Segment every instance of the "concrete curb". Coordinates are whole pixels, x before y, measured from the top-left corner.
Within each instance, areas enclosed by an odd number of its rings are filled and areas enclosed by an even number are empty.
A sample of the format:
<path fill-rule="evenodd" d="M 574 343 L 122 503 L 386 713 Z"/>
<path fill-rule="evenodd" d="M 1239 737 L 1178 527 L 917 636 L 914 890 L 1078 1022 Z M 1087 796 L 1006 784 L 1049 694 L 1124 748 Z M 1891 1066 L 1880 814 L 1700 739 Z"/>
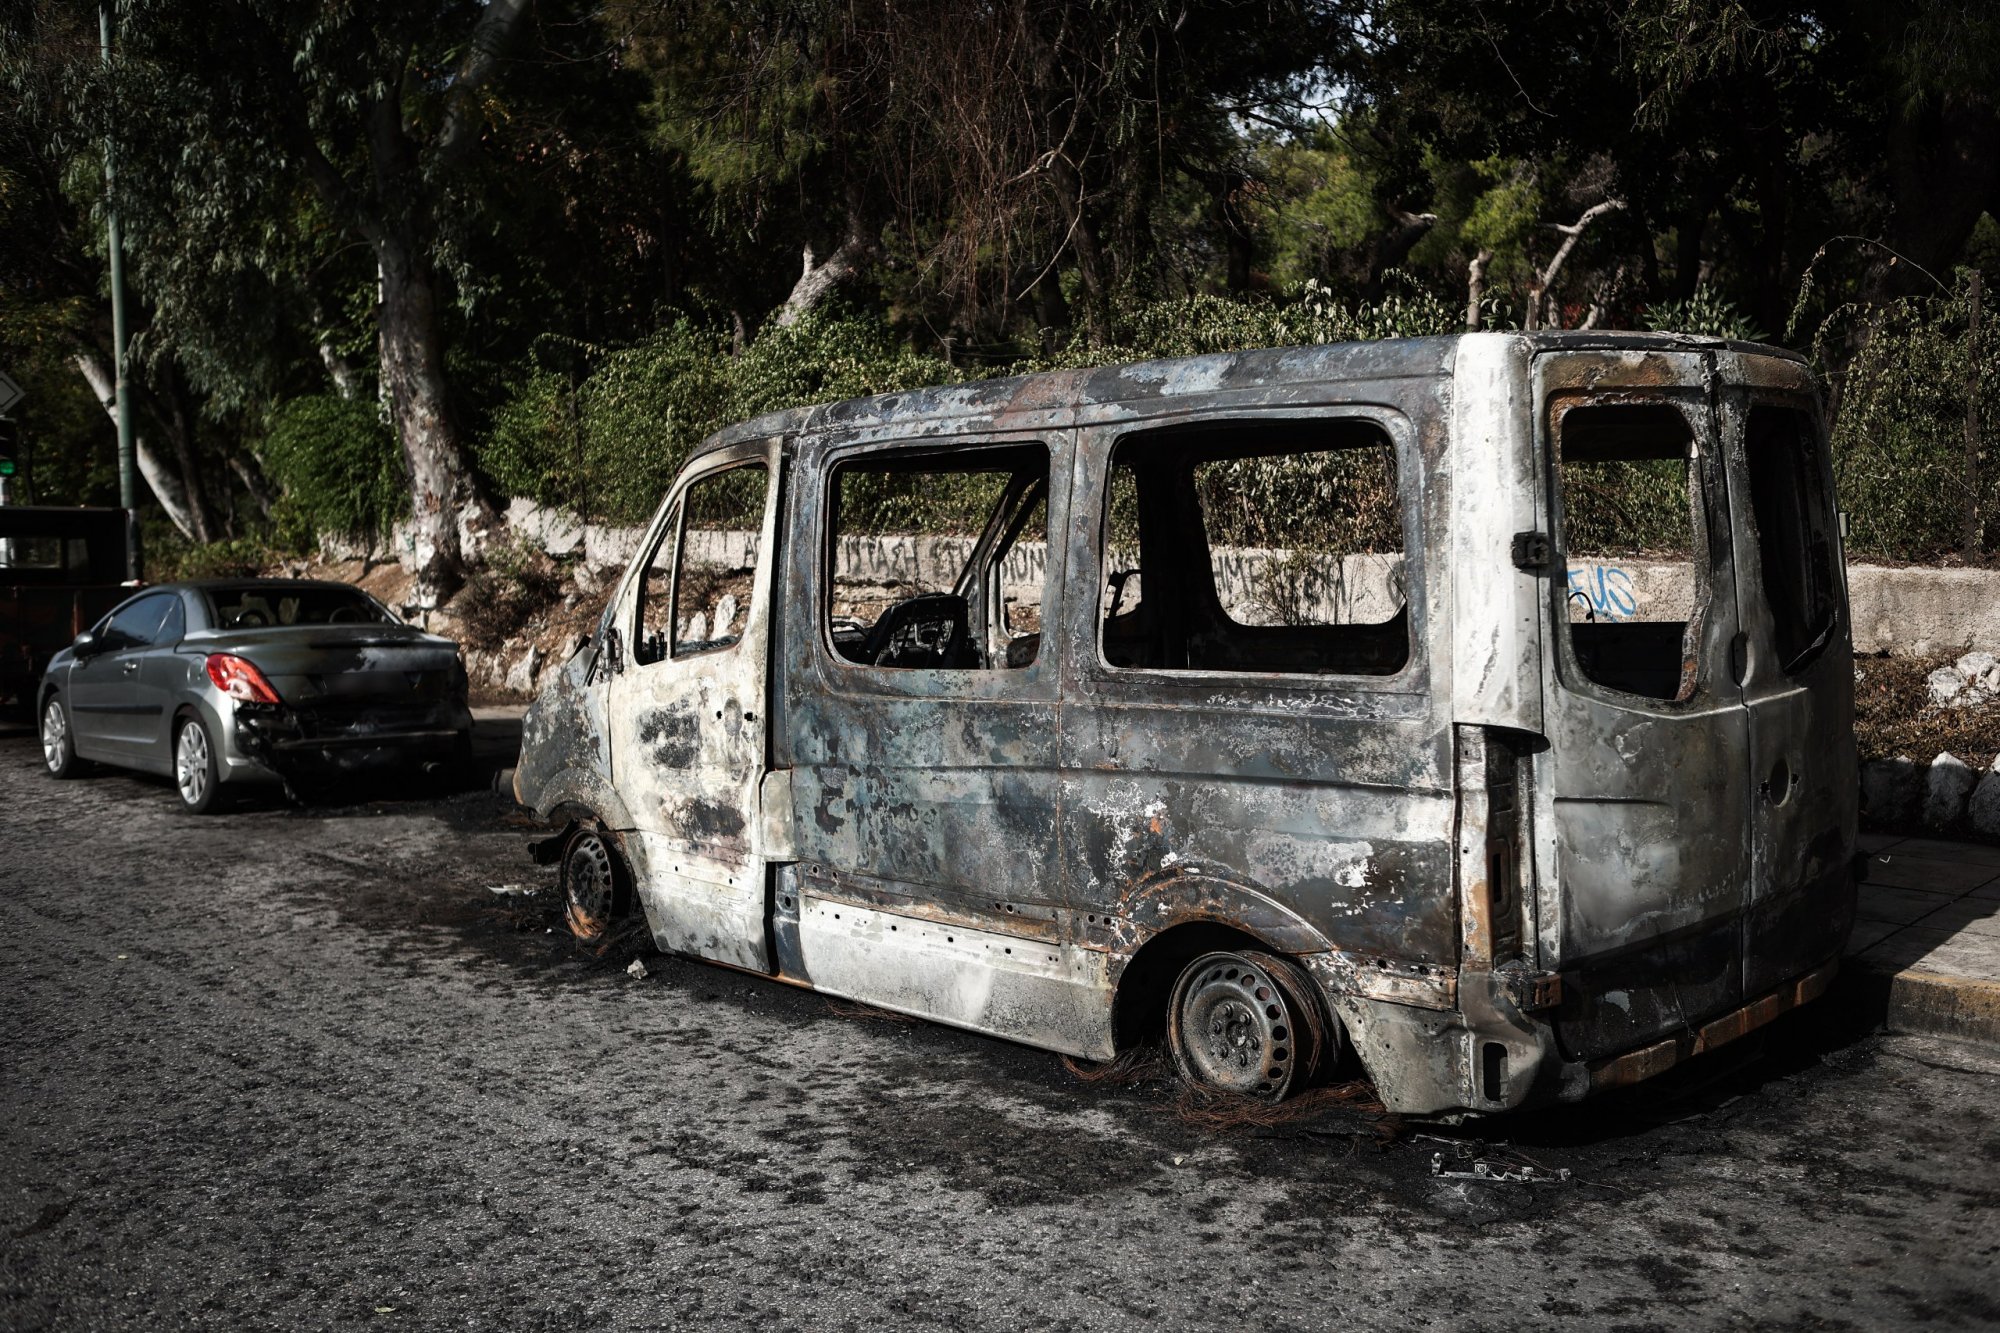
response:
<path fill-rule="evenodd" d="M 1850 958 L 1843 973 L 1844 986 L 1863 1014 L 1893 1033 L 1941 1037 L 2000 1046 L 2000 983 L 1912 968 L 1898 971 Z"/>

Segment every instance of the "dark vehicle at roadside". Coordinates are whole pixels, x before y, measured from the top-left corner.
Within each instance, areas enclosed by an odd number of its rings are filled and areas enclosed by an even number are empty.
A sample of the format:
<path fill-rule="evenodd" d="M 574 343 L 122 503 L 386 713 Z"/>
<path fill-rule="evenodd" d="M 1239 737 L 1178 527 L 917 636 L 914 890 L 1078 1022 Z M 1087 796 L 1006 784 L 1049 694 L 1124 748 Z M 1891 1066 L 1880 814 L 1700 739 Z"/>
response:
<path fill-rule="evenodd" d="M 79 633 L 132 591 L 122 583 L 126 574 L 125 514 L 119 509 L 0 505 L 0 701 L 15 700 L 25 707 L 33 701 L 36 685 L 51 658 Z"/>
<path fill-rule="evenodd" d="M 336 582 L 263 579 L 189 582 L 152 587 L 124 602 L 54 657 L 43 680 L 36 706 L 45 760 L 55 778 L 71 777 L 85 760 L 171 775 L 185 807 L 199 814 L 217 810 L 233 792 L 255 785 L 309 781 L 368 768 L 434 763 L 462 765 L 468 756 L 471 724 L 464 664 L 453 641 L 406 625 L 362 590 Z"/>

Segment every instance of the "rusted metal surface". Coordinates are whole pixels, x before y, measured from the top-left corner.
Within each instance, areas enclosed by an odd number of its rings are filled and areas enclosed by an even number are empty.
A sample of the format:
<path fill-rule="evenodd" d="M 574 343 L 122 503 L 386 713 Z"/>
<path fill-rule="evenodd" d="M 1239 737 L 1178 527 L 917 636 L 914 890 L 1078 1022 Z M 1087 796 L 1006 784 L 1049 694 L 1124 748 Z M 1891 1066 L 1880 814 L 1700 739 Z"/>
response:
<path fill-rule="evenodd" d="M 528 713 L 516 795 L 548 815 L 567 810 L 621 834 L 640 902 L 661 945 L 882 1006 L 1098 1060 L 1164 1023 L 1177 969 L 1205 951 L 1252 948 L 1295 960 L 1393 1111 L 1491 1110 L 1587 1094 L 1604 1062 L 1677 1042 L 1836 954 L 1851 915 L 1854 820 L 1845 596 L 1809 663 L 1778 661 L 1759 568 L 1743 431 L 1754 403 L 1814 410 L 1804 368 L 1772 350 L 1667 335 L 1481 335 L 1248 353 L 984 382 L 776 414 L 721 432 L 687 466 L 594 637 Z M 1100 641 L 1106 587 L 1121 582 L 1105 519 L 1114 450 L 1162 449 L 1194 428 L 1257 432 L 1365 430 L 1392 452 L 1403 541 L 1393 569 L 1408 651 L 1353 670 L 1113 665 Z M 1045 449 L 1048 537 L 1034 647 L 1014 666 L 890 669 L 855 660 L 831 639 L 831 478 L 843 463 Z M 1563 410 L 1600 403 L 1666 404 L 1690 422 L 1703 598 L 1688 617 L 1678 696 L 1649 698 L 1593 681 L 1571 640 L 1554 453 Z M 649 552 L 668 539 L 683 494 L 705 475 L 756 462 L 775 478 L 760 529 L 730 547 L 754 552 L 742 638 L 727 650 L 643 665 L 633 656 Z M 997 587 L 998 575 L 967 568 L 966 583 Z M 992 540 L 949 548 L 982 559 Z"/>

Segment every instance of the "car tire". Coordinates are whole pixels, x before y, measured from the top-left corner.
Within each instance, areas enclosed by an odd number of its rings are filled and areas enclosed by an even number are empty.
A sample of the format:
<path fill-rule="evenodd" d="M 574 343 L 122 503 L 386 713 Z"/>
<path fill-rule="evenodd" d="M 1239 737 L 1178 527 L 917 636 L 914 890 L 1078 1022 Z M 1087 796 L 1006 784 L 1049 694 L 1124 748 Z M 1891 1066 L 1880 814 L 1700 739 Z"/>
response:
<path fill-rule="evenodd" d="M 51 777 L 60 780 L 75 778 L 85 769 L 85 762 L 78 758 L 75 751 L 73 733 L 67 708 L 59 695 L 51 694 L 43 703 L 40 721 L 40 732 L 46 768 Z"/>
<path fill-rule="evenodd" d="M 226 807 L 227 793 L 221 779 L 215 744 L 205 724 L 200 718 L 191 716 L 180 721 L 174 733 L 174 781 L 183 809 L 189 813 L 202 815 L 216 813 Z"/>

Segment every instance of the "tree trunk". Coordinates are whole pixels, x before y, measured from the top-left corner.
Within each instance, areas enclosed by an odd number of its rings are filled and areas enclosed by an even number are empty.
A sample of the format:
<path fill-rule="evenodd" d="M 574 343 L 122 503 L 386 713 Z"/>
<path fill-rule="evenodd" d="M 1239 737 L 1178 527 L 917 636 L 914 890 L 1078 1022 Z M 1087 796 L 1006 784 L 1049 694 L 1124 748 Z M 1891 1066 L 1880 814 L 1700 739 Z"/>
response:
<path fill-rule="evenodd" d="M 433 273 L 406 247 L 388 237 L 376 247 L 380 267 L 381 297 L 378 319 L 380 373 L 408 472 L 413 503 L 415 601 L 425 609 L 445 602 L 464 581 L 468 556 L 461 541 L 461 527 L 478 534 L 492 529 L 497 513 L 480 485 L 471 458 L 450 408 Z"/>
<path fill-rule="evenodd" d="M 139 470 L 162 509 L 180 533 L 190 541 L 200 540 L 187 497 L 174 468 L 153 446 L 148 436 L 134 431 L 135 456 Z M 77 352 L 74 361 L 110 418 L 116 421 L 115 380 L 111 368 L 100 354 L 91 349 Z"/>
<path fill-rule="evenodd" d="M 1079 279 L 1083 298 L 1085 331 L 1090 346 L 1101 347 L 1107 343 L 1111 334 L 1110 282 L 1106 272 L 1097 227 L 1088 213 L 1081 176 L 1067 159 L 1058 157 L 1051 162 L 1056 196 L 1069 230 L 1067 244 L 1076 253 Z"/>
<path fill-rule="evenodd" d="M 1465 329 L 1469 332 L 1477 332 L 1482 328 L 1484 289 L 1487 267 L 1493 256 L 1492 250 L 1481 248 L 1468 266 L 1468 296 L 1465 317 Z"/>
<path fill-rule="evenodd" d="M 212 507 L 206 495 L 196 458 L 192 421 L 179 384 L 170 384 L 164 393 L 153 395 L 154 410 L 152 414 L 172 444 L 180 475 L 181 486 L 197 542 L 207 544 L 217 539 L 217 528 Z"/>
<path fill-rule="evenodd" d="M 801 275 L 777 314 L 775 322 L 780 327 L 790 327 L 844 283 L 859 274 L 872 245 L 864 236 L 851 231 L 834 252 L 818 264 L 811 244 L 803 246 L 803 266 Z"/>

